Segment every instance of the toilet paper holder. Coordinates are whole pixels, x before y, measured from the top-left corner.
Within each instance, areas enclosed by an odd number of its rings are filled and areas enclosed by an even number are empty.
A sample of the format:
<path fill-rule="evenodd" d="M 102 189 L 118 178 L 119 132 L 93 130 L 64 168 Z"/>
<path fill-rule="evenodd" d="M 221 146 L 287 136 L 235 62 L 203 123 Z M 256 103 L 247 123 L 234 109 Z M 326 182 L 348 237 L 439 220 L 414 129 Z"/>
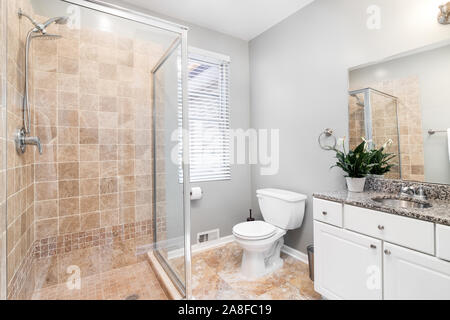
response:
<path fill-rule="evenodd" d="M 191 189 L 190 194 L 191 200 L 198 200 L 202 199 L 204 193 L 202 189 L 200 187 L 196 187 Z M 194 192 L 195 191 L 197 192 Z"/>

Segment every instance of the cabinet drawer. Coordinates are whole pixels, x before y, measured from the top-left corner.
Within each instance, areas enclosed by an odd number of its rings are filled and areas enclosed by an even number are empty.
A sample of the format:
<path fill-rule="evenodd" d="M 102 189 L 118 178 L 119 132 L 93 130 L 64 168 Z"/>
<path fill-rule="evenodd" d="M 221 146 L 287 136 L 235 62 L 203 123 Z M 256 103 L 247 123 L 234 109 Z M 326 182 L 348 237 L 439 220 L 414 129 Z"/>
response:
<path fill-rule="evenodd" d="M 450 261 L 450 227 L 448 226 L 440 225 L 436 225 L 436 243 L 437 257 L 445 260 Z"/>
<path fill-rule="evenodd" d="M 343 228 L 343 205 L 339 203 L 314 198 L 314 219 L 322 222 Z"/>
<path fill-rule="evenodd" d="M 429 254 L 434 255 L 435 251 L 434 240 L 434 224 L 432 223 L 394 215 L 357 207 L 346 205 L 344 207 L 344 228 L 351 230 L 409 248 Z"/>

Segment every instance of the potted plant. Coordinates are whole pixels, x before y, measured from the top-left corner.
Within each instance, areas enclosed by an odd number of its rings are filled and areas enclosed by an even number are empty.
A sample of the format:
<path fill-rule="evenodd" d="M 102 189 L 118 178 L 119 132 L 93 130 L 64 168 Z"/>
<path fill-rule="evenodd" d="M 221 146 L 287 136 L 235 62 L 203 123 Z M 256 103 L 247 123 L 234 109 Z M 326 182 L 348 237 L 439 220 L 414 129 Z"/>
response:
<path fill-rule="evenodd" d="M 369 163 L 372 165 L 370 170 L 370 174 L 375 177 L 381 177 L 390 172 L 395 165 L 390 162 L 397 156 L 391 153 L 386 153 L 385 150 L 393 143 L 392 140 L 388 140 L 382 147 L 378 149 L 374 149 L 370 151 L 370 156 Z"/>
<path fill-rule="evenodd" d="M 368 149 L 368 145 L 365 140 L 353 150 L 346 152 L 345 145 L 345 140 L 343 139 L 342 147 L 342 151 L 335 148 L 332 149 L 336 152 L 337 163 L 331 168 L 338 167 L 340 168 L 347 174 L 346 179 L 349 192 L 363 192 L 366 180 L 366 177 L 371 171 L 373 164 L 369 164 L 371 153 Z"/>

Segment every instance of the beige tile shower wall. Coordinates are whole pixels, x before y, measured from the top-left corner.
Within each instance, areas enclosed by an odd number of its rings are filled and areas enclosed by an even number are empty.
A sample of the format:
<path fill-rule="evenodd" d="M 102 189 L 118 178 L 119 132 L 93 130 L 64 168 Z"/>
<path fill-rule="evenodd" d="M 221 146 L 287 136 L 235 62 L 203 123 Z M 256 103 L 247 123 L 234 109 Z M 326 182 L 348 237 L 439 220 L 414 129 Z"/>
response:
<path fill-rule="evenodd" d="M 400 135 L 400 140 L 402 179 L 409 180 L 424 181 L 424 145 L 422 127 L 422 113 L 420 101 L 420 87 L 418 77 L 413 76 L 406 78 L 380 82 L 380 83 L 369 84 L 368 86 L 399 98 L 398 113 L 398 128 Z M 372 105 L 374 106 L 373 115 L 374 139 L 378 146 L 388 139 L 392 139 L 394 143 L 391 148 L 391 153 L 398 149 L 394 109 L 393 102 L 389 99 L 375 95 L 374 93 Z M 364 115 L 358 109 L 356 105 L 355 98 L 350 97 L 350 142 L 354 145 L 364 131 Z M 399 174 L 395 170 L 387 177 L 392 178 L 396 178 Z"/>
<path fill-rule="evenodd" d="M 399 105 L 400 139 L 402 159 L 402 178 L 406 180 L 425 181 L 425 175 L 424 170 L 425 166 L 422 115 L 421 96 L 419 78 L 415 76 L 407 78 L 393 81 L 394 91 L 395 95 L 399 97 Z"/>
<path fill-rule="evenodd" d="M 34 70 L 36 117 L 36 131 L 44 144 L 44 154 L 36 158 L 35 170 L 36 188 L 36 239 L 43 239 L 108 227 L 144 221 L 152 219 L 152 104 L 150 71 L 163 52 L 162 48 L 155 44 L 137 39 L 123 38 L 112 33 L 86 29 L 74 30 L 60 25 L 56 31 L 65 38 L 51 42 L 36 42 L 33 51 L 36 61 Z"/>
<path fill-rule="evenodd" d="M 357 105 L 358 101 L 355 97 L 349 96 L 349 133 L 350 135 L 349 140 L 350 148 L 353 149 L 357 146 L 362 142 L 361 138 L 366 136 L 365 134 L 364 107 Z M 362 103 L 364 99 L 362 94 L 360 94 L 360 100 Z"/>
<path fill-rule="evenodd" d="M 31 27 L 28 21 L 18 19 L 17 13 L 19 8 L 31 12 L 31 7 L 28 1 L 16 0 L 18 1 L 7 1 L 7 122 L 7 245 L 7 262 L 8 296 L 12 298 L 26 297 L 31 295 L 33 287 L 23 285 L 33 282 L 26 280 L 31 273 L 29 259 L 31 255 L 34 238 L 34 148 L 28 148 L 27 153 L 20 156 L 15 149 L 14 138 L 17 130 L 23 126 L 22 103 L 24 91 L 24 57 L 26 33 Z"/>
<path fill-rule="evenodd" d="M 412 76 L 407 78 L 384 81 L 373 85 L 374 88 L 395 96 L 399 98 L 398 112 L 402 170 L 402 179 L 409 180 L 424 181 L 424 146 L 422 128 L 422 113 L 420 101 L 420 86 L 418 77 Z"/>

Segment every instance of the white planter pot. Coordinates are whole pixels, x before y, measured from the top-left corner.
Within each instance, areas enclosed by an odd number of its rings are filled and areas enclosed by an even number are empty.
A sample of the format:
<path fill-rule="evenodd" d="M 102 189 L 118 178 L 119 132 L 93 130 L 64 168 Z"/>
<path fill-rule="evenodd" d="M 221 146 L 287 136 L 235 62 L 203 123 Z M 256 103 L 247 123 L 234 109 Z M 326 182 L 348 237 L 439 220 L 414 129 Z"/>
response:
<path fill-rule="evenodd" d="M 349 177 L 346 178 L 348 189 L 351 192 L 362 193 L 364 190 L 365 185 L 366 181 L 366 178 L 347 178 Z"/>

